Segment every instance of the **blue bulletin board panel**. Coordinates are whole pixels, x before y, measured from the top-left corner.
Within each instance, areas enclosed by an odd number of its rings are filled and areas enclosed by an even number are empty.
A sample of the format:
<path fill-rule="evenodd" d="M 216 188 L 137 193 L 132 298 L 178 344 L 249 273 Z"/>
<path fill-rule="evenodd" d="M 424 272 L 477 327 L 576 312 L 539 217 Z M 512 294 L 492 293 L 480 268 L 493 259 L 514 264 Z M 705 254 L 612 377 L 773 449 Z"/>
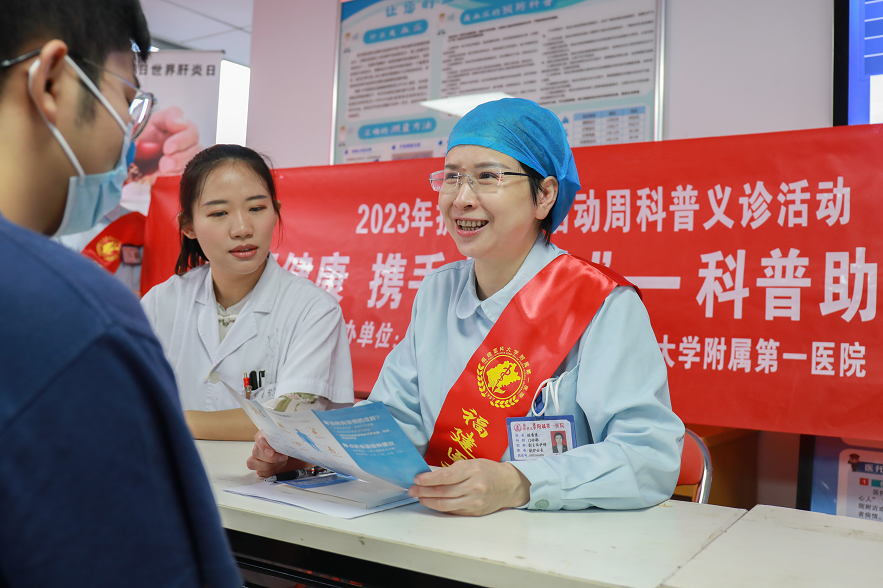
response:
<path fill-rule="evenodd" d="M 853 125 L 883 122 L 883 0 L 835 0 L 834 6 L 835 44 L 834 67 L 834 125 L 848 124 Z"/>
<path fill-rule="evenodd" d="M 447 138 L 458 117 L 420 106 L 420 102 L 447 97 L 495 92 L 534 100 L 559 115 L 573 147 L 649 141 L 661 138 L 662 54 L 664 0 L 353 0 L 342 3 L 336 78 L 332 163 L 353 163 L 445 156 Z"/>

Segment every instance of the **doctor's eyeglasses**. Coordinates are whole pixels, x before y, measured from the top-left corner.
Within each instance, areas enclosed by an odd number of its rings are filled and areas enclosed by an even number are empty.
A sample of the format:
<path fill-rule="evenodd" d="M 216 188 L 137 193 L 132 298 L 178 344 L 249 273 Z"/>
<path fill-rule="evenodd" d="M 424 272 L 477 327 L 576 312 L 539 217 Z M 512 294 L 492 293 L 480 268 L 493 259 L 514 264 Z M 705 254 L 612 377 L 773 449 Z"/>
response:
<path fill-rule="evenodd" d="M 529 177 L 528 173 L 510 172 L 497 168 L 491 168 L 471 175 L 445 170 L 431 173 L 429 179 L 432 190 L 446 193 L 458 191 L 462 185 L 464 178 L 475 193 L 484 193 L 496 191 L 503 183 L 504 176 L 522 176 Z"/>
<path fill-rule="evenodd" d="M 123 77 L 86 58 L 79 57 L 71 52 L 70 56 L 97 68 L 122 82 L 136 92 L 128 110 L 133 124 L 132 135 L 132 140 L 138 137 L 146 126 L 153 108 L 157 102 L 153 94 L 141 90 L 131 82 Z M 39 55 L 42 49 L 37 49 L 11 59 L 0 61 L 0 69 L 8 68 Z"/>
<path fill-rule="evenodd" d="M 136 139 L 146 127 L 154 106 L 157 101 L 153 94 L 142 90 L 123 77 L 103 67 L 103 71 L 122 82 L 126 85 L 135 90 L 135 95 L 129 107 L 129 113 L 133 124 L 132 137 L 132 141 Z M 87 59 L 83 58 L 83 60 L 93 66 L 100 67 L 93 63 Z"/>

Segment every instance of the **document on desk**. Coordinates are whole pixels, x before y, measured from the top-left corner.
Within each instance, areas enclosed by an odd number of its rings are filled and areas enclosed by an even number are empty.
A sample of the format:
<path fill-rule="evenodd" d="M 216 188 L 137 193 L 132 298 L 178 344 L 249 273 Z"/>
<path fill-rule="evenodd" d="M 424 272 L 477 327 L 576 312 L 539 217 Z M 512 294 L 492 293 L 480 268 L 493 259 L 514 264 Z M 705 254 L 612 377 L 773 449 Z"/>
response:
<path fill-rule="evenodd" d="M 373 507 L 364 508 L 342 504 L 318 498 L 311 498 L 303 496 L 294 496 L 278 489 L 284 484 L 260 481 L 256 483 L 243 486 L 225 489 L 229 493 L 255 498 L 266 501 L 293 506 L 340 518 L 351 519 L 417 502 L 417 498 L 407 498 Z"/>
<path fill-rule="evenodd" d="M 227 386 L 229 390 L 276 451 L 358 479 L 340 485 L 336 488 L 317 486 L 315 492 L 335 495 L 330 500 L 344 496 L 361 503 L 363 508 L 407 498 L 406 490 L 411 486 L 416 475 L 431 469 L 392 417 L 384 404 L 376 403 L 329 411 L 301 411 L 289 413 L 277 412 L 243 396 Z"/>

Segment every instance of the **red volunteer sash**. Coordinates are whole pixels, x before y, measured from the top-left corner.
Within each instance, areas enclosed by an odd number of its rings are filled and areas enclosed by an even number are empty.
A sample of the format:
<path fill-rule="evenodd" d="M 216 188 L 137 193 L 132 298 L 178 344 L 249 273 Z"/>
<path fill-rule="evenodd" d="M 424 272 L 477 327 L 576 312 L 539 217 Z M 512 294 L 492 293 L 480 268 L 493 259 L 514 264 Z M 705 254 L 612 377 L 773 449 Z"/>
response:
<path fill-rule="evenodd" d="M 508 445 L 506 418 L 527 415 L 534 391 L 529 382 L 541 382 L 551 377 L 583 333 L 608 295 L 616 285 L 635 286 L 608 268 L 565 254 L 557 257 L 534 277 L 513 297 L 446 396 L 428 445 L 426 463 L 437 466 L 448 466 L 456 460 L 482 458 L 499 461 Z M 527 402 L 519 403 L 527 395 Z"/>
<path fill-rule="evenodd" d="M 121 262 L 121 250 L 123 245 L 143 246 L 144 241 L 145 215 L 135 212 L 130 212 L 112 222 L 83 249 L 82 254 L 92 259 L 111 273 L 115 273 Z"/>

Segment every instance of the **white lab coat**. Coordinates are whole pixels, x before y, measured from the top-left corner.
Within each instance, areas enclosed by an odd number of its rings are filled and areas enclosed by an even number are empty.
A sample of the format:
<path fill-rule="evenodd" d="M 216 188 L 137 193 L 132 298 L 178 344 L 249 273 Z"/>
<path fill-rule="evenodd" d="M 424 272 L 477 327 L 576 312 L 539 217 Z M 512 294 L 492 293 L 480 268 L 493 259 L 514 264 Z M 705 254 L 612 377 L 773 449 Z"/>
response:
<path fill-rule="evenodd" d="M 275 396 L 298 392 L 320 395 L 335 403 L 353 403 L 353 379 L 347 334 L 340 307 L 335 298 L 308 280 L 293 275 L 281 268 L 271 256 L 261 277 L 223 342 L 219 341 L 218 313 L 210 265 L 196 267 L 183 276 L 175 276 L 150 290 L 140 301 L 175 373 L 183 410 L 215 411 L 240 407 L 222 382 L 238 390 L 243 389 L 243 372 L 263 371 L 263 387 L 275 385 Z"/>

